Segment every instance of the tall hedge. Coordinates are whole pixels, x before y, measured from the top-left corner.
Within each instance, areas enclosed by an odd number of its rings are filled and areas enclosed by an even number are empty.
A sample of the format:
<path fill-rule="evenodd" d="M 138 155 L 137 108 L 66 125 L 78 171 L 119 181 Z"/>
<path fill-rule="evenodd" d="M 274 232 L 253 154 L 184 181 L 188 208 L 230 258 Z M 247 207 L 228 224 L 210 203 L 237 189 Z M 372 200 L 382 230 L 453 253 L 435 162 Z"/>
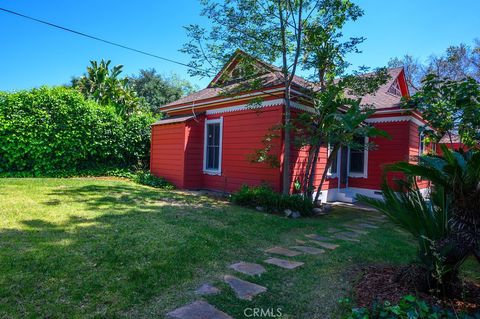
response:
<path fill-rule="evenodd" d="M 137 113 L 124 118 L 118 115 L 113 107 L 100 105 L 83 97 L 81 93 L 69 88 L 59 87 L 42 87 L 37 89 L 12 93 L 0 92 L 0 172 L 18 172 L 27 171 L 37 175 L 53 173 L 57 171 L 90 168 L 105 166 L 117 166 L 126 167 L 135 165 L 141 162 L 148 162 L 150 135 L 150 125 L 154 120 L 150 113 Z"/>

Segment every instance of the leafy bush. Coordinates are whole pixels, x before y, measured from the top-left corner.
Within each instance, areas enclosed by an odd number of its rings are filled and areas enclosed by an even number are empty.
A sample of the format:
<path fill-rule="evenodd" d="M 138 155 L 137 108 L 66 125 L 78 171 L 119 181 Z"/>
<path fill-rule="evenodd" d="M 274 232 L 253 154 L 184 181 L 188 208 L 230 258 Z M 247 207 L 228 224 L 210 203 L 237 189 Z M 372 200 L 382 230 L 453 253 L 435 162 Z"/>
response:
<path fill-rule="evenodd" d="M 276 192 L 266 185 L 256 187 L 242 186 L 242 188 L 231 196 L 231 200 L 235 203 L 242 206 L 253 207 L 251 208 L 261 207 L 266 211 L 272 213 L 279 213 L 286 209 L 290 209 L 299 212 L 303 215 L 310 215 L 313 208 L 313 203 L 299 195 L 284 195 Z"/>
<path fill-rule="evenodd" d="M 149 172 L 138 172 L 133 179 L 136 182 L 140 184 L 150 186 L 152 187 L 165 189 L 169 190 L 174 189 L 174 186 L 163 178 L 160 178 L 153 175 Z"/>
<path fill-rule="evenodd" d="M 58 87 L 52 88 L 42 87 L 37 89 L 12 93 L 0 92 L 0 172 L 30 172 L 35 176 L 53 175 L 59 172 L 80 171 L 102 167 L 131 167 L 147 162 L 149 157 L 150 125 L 154 120 L 150 113 L 133 113 L 124 118 L 117 114 L 113 106 L 100 106 L 95 102 L 84 98 L 82 94 L 70 88 Z"/>
<path fill-rule="evenodd" d="M 420 300 L 411 295 L 404 296 L 397 305 L 392 305 L 388 302 L 374 306 L 372 310 L 365 308 L 352 308 L 347 315 L 342 318 L 347 319 L 415 319 L 476 319 L 480 318 L 480 313 L 475 315 L 461 314 L 456 313 L 450 310 L 443 309 L 437 306 L 431 306 L 423 300 Z M 340 301 L 346 305 L 350 304 L 348 300 Z"/>

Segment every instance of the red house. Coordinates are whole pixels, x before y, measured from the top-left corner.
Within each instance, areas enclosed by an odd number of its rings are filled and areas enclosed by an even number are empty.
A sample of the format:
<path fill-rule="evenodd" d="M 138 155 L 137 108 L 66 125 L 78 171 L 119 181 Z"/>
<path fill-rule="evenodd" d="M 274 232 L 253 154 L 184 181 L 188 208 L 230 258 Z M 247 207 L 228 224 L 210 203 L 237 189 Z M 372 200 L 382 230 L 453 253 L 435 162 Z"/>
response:
<path fill-rule="evenodd" d="M 166 178 L 179 188 L 190 189 L 207 189 L 233 193 L 243 185 L 258 185 L 266 183 L 279 192 L 282 188 L 282 164 L 278 169 L 266 164 L 253 163 L 250 159 L 254 151 L 263 147 L 262 141 L 271 128 L 283 123 L 285 109 L 281 69 L 259 61 L 254 62 L 263 85 L 262 89 L 239 93 L 232 97 L 226 97 L 222 92 L 239 85 L 237 63 L 244 53 L 238 51 L 206 88 L 159 108 L 168 116 L 152 125 L 150 168 L 153 175 Z M 392 139 L 375 138 L 371 141 L 377 145 L 376 150 L 356 151 L 342 148 L 322 190 L 321 197 L 323 201 L 340 201 L 353 202 L 356 194 L 363 194 L 374 197 L 381 197 L 382 165 L 398 161 L 413 161 L 418 154 L 424 152 L 425 146 L 419 135 L 418 127 L 425 124 L 420 115 L 413 110 L 408 110 L 400 108 L 400 98 L 409 94 L 403 68 L 389 69 L 390 80 L 373 95 L 363 97 L 362 103 L 375 106 L 376 111 L 366 122 L 389 133 Z M 292 172 L 292 191 L 294 182 L 302 179 L 302 168 L 306 163 L 306 150 L 292 148 L 290 159 L 284 159 L 282 138 L 273 139 L 272 152 L 277 154 L 280 161 L 290 160 Z M 302 92 L 310 83 L 299 77 L 295 77 L 292 87 L 292 118 L 301 112 L 312 112 L 312 108 L 302 97 Z M 320 154 L 317 177 L 319 181 L 325 165 L 328 149 L 323 147 Z M 252 107 L 252 99 L 260 101 Z"/>

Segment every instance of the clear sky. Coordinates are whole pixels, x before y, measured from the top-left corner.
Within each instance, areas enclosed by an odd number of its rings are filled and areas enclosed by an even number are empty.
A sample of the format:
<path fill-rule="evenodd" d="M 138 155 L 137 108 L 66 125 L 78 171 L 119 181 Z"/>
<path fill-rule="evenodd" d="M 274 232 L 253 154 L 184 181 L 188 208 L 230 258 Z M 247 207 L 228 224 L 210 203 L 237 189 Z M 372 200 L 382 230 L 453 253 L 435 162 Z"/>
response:
<path fill-rule="evenodd" d="M 0 90 L 17 90 L 45 85 L 58 85 L 68 83 L 72 76 L 82 74 L 90 60 L 111 59 L 113 64 L 123 64 L 126 74 L 136 73 L 141 68 L 154 68 L 164 74 L 176 73 L 201 87 L 208 83 L 208 79 L 189 78 L 184 67 L 166 62 L 84 38 L 8 14 L 0 11 Z M 133 1 L 119 0 L 88 0 L 76 1 L 44 0 L 40 1 L 26 0 L 0 0 L 0 7 L 15 11 L 83 32 L 183 62 L 188 62 L 188 58 L 177 51 L 186 40 L 183 25 L 206 22 L 199 16 L 200 7 L 197 0 L 178 0 L 174 1 L 158 0 L 137 0 Z M 385 65 L 391 57 L 409 54 L 425 59 L 432 53 L 440 53 L 451 44 L 470 43 L 476 38 L 480 38 L 480 0 L 404 0 L 400 1 L 358 0 L 358 4 L 365 10 L 365 16 L 345 28 L 345 36 L 364 36 L 368 39 L 361 47 L 364 53 L 350 57 L 353 64 L 376 67 Z"/>

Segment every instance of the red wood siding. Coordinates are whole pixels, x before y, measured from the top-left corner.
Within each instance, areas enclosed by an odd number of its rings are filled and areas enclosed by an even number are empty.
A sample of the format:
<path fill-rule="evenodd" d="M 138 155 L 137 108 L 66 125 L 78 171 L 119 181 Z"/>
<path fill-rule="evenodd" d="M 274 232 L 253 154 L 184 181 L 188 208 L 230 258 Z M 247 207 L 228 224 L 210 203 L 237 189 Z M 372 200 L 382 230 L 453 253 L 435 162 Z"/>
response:
<path fill-rule="evenodd" d="M 349 177 L 348 187 L 352 187 L 378 190 L 382 184 L 383 170 L 384 165 L 400 161 L 404 161 L 408 160 L 409 137 L 409 131 L 410 121 L 403 121 L 401 122 L 395 122 L 375 123 L 375 127 L 385 131 L 389 134 L 391 139 L 381 137 L 371 138 L 370 141 L 376 145 L 376 149 L 368 151 L 368 171 L 367 178 L 355 178 Z M 402 177 L 399 175 L 395 175 L 389 174 L 389 180 Z"/>
<path fill-rule="evenodd" d="M 186 125 L 185 130 L 185 156 L 184 179 L 185 183 L 184 187 L 190 189 L 199 189 L 203 188 L 203 173 L 204 131 L 205 119 L 203 115 L 195 120 L 189 120 Z"/>
<path fill-rule="evenodd" d="M 152 126 L 151 137 L 151 146 L 150 169 L 152 174 L 156 176 L 165 178 L 179 188 L 184 188 L 184 166 L 185 160 L 184 155 L 185 133 L 185 123 L 174 123 L 176 124 L 160 125 L 156 125 Z"/>
<path fill-rule="evenodd" d="M 274 189 L 280 191 L 280 173 L 279 168 L 271 168 L 266 164 L 260 163 L 251 163 L 248 157 L 257 149 L 263 148 L 262 139 L 268 134 L 270 129 L 281 122 L 281 106 L 272 106 L 274 107 L 263 108 L 259 110 L 248 110 L 225 113 L 207 116 L 208 119 L 223 117 L 222 158 L 222 172 L 221 176 L 215 175 L 203 175 L 203 184 L 204 188 L 230 192 L 236 191 L 244 184 L 255 186 L 265 183 L 269 185 Z M 279 155 L 281 142 L 280 138 L 275 138 L 273 142 L 272 154 Z"/>

